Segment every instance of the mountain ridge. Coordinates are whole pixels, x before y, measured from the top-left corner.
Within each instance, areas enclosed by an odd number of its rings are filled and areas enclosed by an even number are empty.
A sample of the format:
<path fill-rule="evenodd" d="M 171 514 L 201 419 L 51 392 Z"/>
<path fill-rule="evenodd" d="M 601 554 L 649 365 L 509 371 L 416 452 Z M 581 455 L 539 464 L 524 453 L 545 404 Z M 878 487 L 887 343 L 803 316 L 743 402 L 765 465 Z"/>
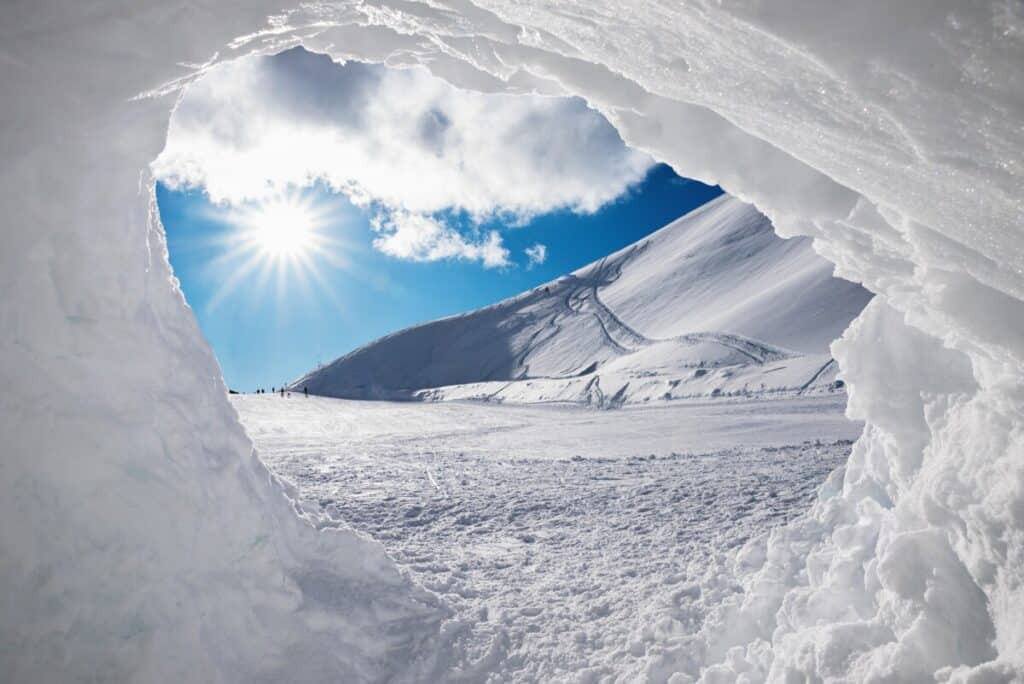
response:
<path fill-rule="evenodd" d="M 552 281 L 486 307 L 405 328 L 368 343 L 297 379 L 290 387 L 322 395 L 346 398 L 431 400 L 474 399 L 528 403 L 559 401 L 609 406 L 699 397 L 832 391 L 838 386 L 827 347 L 872 297 L 858 285 L 832 277 L 831 266 L 814 253 L 808 238 L 780 239 L 767 219 L 749 205 L 724 194 L 626 247 Z"/>

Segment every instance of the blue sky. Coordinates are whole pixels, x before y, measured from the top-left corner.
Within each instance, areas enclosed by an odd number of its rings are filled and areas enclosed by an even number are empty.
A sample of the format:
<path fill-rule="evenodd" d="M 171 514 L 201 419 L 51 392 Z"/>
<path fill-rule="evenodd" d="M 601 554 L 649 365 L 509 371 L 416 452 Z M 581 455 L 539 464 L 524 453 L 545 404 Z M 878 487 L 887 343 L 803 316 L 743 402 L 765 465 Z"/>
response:
<path fill-rule="evenodd" d="M 609 122 L 579 98 L 531 93 L 483 93 L 458 89 L 421 67 L 403 69 L 353 62 L 341 62 L 297 48 L 273 56 L 242 59 L 218 66 L 188 88 L 171 118 L 166 147 L 153 164 L 159 209 L 166 230 L 172 265 L 232 388 L 244 391 L 280 385 L 373 339 L 406 326 L 486 305 L 557 277 L 632 242 L 717 195 L 719 190 L 681 179 L 641 151 L 629 148 Z"/>
<path fill-rule="evenodd" d="M 626 195 L 588 216 L 564 210 L 540 216 L 522 226 L 503 230 L 504 243 L 514 255 L 537 242 L 547 246 L 546 262 L 529 267 L 525 255 L 506 268 L 482 268 L 478 262 L 464 260 L 408 261 L 382 253 L 371 245 L 374 235 L 368 212 L 352 205 L 346 197 L 318 184 L 307 192 L 311 201 L 330 207 L 323 231 L 343 242 L 348 265 L 338 266 L 322 256 L 312 257 L 324 283 L 303 288 L 294 277 L 270 278 L 262 285 L 256 272 L 238 282 L 233 292 L 216 299 L 237 265 L 221 261 L 232 248 L 231 236 L 238 230 L 225 209 L 211 203 L 203 189 L 171 190 L 158 183 L 157 200 L 167 236 L 170 261 L 203 332 L 217 354 L 228 386 L 241 391 L 282 385 L 322 362 L 327 362 L 371 340 L 407 326 L 483 306 L 544 283 L 629 244 L 718 195 L 721 190 L 678 177 L 668 166 L 657 165 Z"/>

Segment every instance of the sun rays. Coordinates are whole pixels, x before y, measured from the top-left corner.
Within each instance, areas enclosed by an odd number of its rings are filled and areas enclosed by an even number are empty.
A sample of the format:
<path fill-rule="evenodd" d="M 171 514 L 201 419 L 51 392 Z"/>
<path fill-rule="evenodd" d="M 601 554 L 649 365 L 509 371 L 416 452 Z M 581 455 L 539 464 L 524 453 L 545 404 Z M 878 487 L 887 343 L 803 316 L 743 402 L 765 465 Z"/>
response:
<path fill-rule="evenodd" d="M 211 274 L 221 283 L 207 305 L 208 310 L 215 310 L 243 286 L 258 300 L 271 295 L 280 303 L 286 291 L 293 287 L 298 288 L 301 294 L 311 294 L 314 287 L 340 310 L 342 304 L 326 282 L 322 272 L 324 268 L 348 269 L 349 263 L 345 255 L 353 248 L 339 236 L 336 224 L 339 214 L 329 201 L 314 201 L 309 193 L 291 192 L 218 213 L 217 220 L 230 226 L 229 232 L 218 240 L 223 252 L 210 263 Z"/>
<path fill-rule="evenodd" d="M 290 196 L 251 207 L 241 213 L 239 222 L 242 229 L 242 238 L 265 258 L 272 261 L 303 260 L 311 256 L 320 249 L 317 217 L 311 203 L 296 200 Z"/>

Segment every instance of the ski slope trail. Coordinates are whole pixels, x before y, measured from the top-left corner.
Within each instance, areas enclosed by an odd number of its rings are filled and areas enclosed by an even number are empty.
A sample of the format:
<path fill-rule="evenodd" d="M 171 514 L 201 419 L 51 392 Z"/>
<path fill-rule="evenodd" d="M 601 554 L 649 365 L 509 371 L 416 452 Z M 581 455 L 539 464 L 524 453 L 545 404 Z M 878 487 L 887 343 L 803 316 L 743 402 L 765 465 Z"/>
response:
<path fill-rule="evenodd" d="M 362 399 L 481 400 L 520 403 L 567 402 L 605 407 L 727 396 L 779 397 L 811 392 L 828 393 L 841 389 L 827 347 L 871 298 L 859 285 L 832 277 L 831 266 L 815 254 L 808 238 L 784 240 L 776 236 L 769 221 L 751 206 L 724 195 L 636 243 L 561 278 L 486 308 L 408 328 L 370 343 L 295 381 L 291 386 L 325 396 Z"/>
<path fill-rule="evenodd" d="M 566 277 L 566 286 L 572 288 L 566 299 L 567 306 L 573 314 L 589 313 L 597 319 L 608 343 L 622 353 L 627 354 L 650 345 L 653 341 L 635 330 L 623 321 L 601 301 L 598 288 L 610 285 L 621 277 L 623 264 L 627 262 L 638 252 L 648 247 L 650 243 L 642 243 L 628 248 L 611 259 L 605 258 L 601 260 L 588 272 L 583 275 L 571 274 Z"/>
<path fill-rule="evenodd" d="M 373 536 L 421 585 L 440 595 L 455 613 L 444 629 L 449 650 L 434 682 L 579 682 L 651 680 L 658 681 L 658 659 L 669 640 L 697 632 L 711 610 L 736 591 L 731 579 L 709 572 L 731 548 L 790 520 L 804 510 L 829 472 L 844 461 L 861 426 L 843 418 L 844 397 L 825 396 L 792 400 L 629 407 L 608 414 L 571 406 L 488 405 L 475 402 L 411 403 L 351 401 L 294 395 L 236 396 L 231 398 L 264 461 L 275 471 L 295 483 L 303 503 L 316 514 L 343 521 Z"/>

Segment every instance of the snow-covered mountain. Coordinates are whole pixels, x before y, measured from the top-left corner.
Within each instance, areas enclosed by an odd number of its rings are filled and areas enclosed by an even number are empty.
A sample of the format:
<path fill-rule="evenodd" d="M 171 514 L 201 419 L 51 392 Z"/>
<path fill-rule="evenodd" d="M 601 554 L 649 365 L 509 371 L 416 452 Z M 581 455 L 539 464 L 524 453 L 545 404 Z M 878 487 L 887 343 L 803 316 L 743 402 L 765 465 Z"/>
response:
<path fill-rule="evenodd" d="M 769 220 L 748 204 L 723 195 L 628 247 L 561 278 L 485 308 L 408 328 L 374 341 L 295 381 L 292 386 L 325 396 L 356 398 L 482 399 L 518 402 L 566 401 L 608 406 L 706 396 L 825 391 L 835 387 L 835 367 L 827 348 L 869 301 L 871 295 L 858 285 L 832 276 L 832 266 L 814 253 L 809 238 L 783 240 L 775 234 Z"/>

